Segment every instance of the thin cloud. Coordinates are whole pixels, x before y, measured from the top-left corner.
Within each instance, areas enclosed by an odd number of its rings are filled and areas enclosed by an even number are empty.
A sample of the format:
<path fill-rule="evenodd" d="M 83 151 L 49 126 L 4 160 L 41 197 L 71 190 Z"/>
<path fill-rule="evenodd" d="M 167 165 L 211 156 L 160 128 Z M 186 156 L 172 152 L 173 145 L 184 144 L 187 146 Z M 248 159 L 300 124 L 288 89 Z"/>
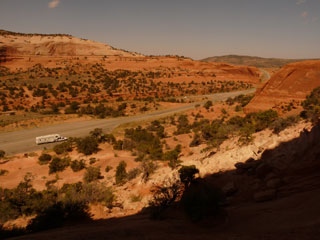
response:
<path fill-rule="evenodd" d="M 48 7 L 51 8 L 55 8 L 59 5 L 60 1 L 61 0 L 52 0 L 52 1 L 48 3 Z"/>
<path fill-rule="evenodd" d="M 299 5 L 304 4 L 308 1 L 306 0 L 297 0 L 296 4 Z"/>
<path fill-rule="evenodd" d="M 303 18 L 307 18 L 309 15 L 310 14 L 306 11 L 305 11 L 301 13 L 301 17 Z"/>

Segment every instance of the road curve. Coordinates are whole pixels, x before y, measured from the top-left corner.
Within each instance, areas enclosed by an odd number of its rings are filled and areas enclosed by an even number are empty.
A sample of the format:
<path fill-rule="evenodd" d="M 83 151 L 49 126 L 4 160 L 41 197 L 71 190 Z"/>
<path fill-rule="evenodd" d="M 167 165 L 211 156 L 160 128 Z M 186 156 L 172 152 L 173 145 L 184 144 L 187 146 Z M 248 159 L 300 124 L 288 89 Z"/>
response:
<path fill-rule="evenodd" d="M 90 131 L 96 128 L 101 128 L 106 132 L 110 132 L 115 128 L 121 124 L 138 121 L 147 120 L 153 118 L 162 117 L 194 108 L 198 104 L 204 103 L 202 101 L 178 107 L 152 112 L 141 115 L 126 117 L 106 119 L 101 119 L 84 121 L 63 123 L 44 127 L 22 130 L 5 133 L 0 133 L 0 149 L 5 151 L 9 155 L 20 153 L 29 152 L 42 149 L 45 147 L 49 148 L 53 146 L 53 144 L 45 144 L 39 146 L 35 144 L 35 138 L 39 136 L 57 133 L 67 137 L 80 137 L 88 135 Z M 255 89 L 240 91 L 214 94 L 212 95 L 203 95 L 214 102 L 223 101 L 230 97 L 234 97 L 243 94 L 247 94 L 255 92 Z"/>

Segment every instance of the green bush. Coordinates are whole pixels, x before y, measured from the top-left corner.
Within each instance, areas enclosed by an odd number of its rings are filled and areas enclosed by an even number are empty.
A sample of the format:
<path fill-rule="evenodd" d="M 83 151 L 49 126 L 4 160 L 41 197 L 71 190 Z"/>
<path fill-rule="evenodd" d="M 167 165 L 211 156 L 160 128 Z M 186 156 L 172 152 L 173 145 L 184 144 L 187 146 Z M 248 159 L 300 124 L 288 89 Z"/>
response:
<path fill-rule="evenodd" d="M 117 167 L 116 170 L 115 181 L 116 179 L 116 184 L 121 184 L 125 183 L 125 182 L 127 179 L 127 173 L 126 168 L 127 164 L 123 161 L 121 161 Z"/>
<path fill-rule="evenodd" d="M 65 170 L 70 164 L 70 159 L 68 158 L 62 158 L 62 159 L 58 157 L 54 157 L 50 163 L 49 166 L 49 174 L 55 173 L 57 172 L 61 172 Z"/>
<path fill-rule="evenodd" d="M 147 160 L 143 160 L 141 164 L 142 175 L 142 179 L 146 182 L 147 182 L 152 174 L 156 171 L 157 167 L 157 166 L 153 161 Z"/>
<path fill-rule="evenodd" d="M 2 157 L 3 159 L 5 155 L 5 151 L 1 150 L 0 151 L 0 160 Z"/>
<path fill-rule="evenodd" d="M 295 124 L 299 121 L 299 118 L 294 116 L 291 116 L 287 118 L 280 118 L 273 122 L 271 126 L 271 129 L 273 129 L 273 133 L 279 134 L 282 131 L 291 126 Z"/>
<path fill-rule="evenodd" d="M 99 167 L 95 167 L 91 166 L 87 168 L 87 170 L 84 175 L 84 182 L 88 183 L 98 180 L 102 178 L 101 174 L 100 169 Z"/>
<path fill-rule="evenodd" d="M 112 166 L 107 166 L 106 165 L 105 172 L 109 173 L 108 172 L 112 170 Z"/>
<path fill-rule="evenodd" d="M 64 223 L 72 221 L 77 221 L 85 219 L 89 219 L 88 210 L 88 203 L 101 203 L 108 207 L 112 207 L 115 200 L 115 196 L 111 188 L 109 188 L 102 184 L 95 182 L 87 184 L 84 184 L 80 182 L 73 184 L 65 184 L 61 189 L 51 188 L 41 191 L 36 191 L 31 184 L 32 177 L 30 175 L 26 175 L 23 182 L 20 183 L 16 188 L 10 189 L 4 189 L 0 188 L 0 226 L 6 221 L 15 219 L 21 216 L 36 216 L 27 227 L 26 232 L 34 232 L 64 225 Z M 3 232 L 0 228 L 0 237 L 9 236 L 15 232 Z"/>
<path fill-rule="evenodd" d="M 68 141 L 55 145 L 53 149 L 55 153 L 60 155 L 61 154 L 69 152 L 71 152 L 73 148 L 72 147 L 72 143 L 71 141 Z"/>
<path fill-rule="evenodd" d="M 154 135 L 151 131 L 150 133 L 147 129 L 144 129 L 139 126 L 138 128 L 134 129 L 135 128 L 125 130 L 125 136 L 126 138 L 131 140 L 132 142 L 132 148 L 136 149 L 140 154 L 142 154 L 149 155 L 151 159 L 160 160 L 162 157 L 163 152 L 162 151 L 162 145 L 159 137 Z"/>
<path fill-rule="evenodd" d="M 178 159 L 179 157 L 180 152 L 181 154 L 181 146 L 179 143 L 173 150 L 165 152 L 163 155 L 163 160 L 168 161 L 169 161 L 169 166 L 173 169 L 174 169 L 179 166 L 179 164 L 182 162 Z"/>
<path fill-rule="evenodd" d="M 213 106 L 213 104 L 211 100 L 207 101 L 204 105 L 204 109 L 205 107 L 208 111 L 209 109 L 209 108 Z"/>
<path fill-rule="evenodd" d="M 97 140 L 93 137 L 84 137 L 86 138 L 81 138 L 76 140 L 77 146 L 78 151 L 86 155 L 90 155 L 94 153 L 98 152 L 99 148 L 98 149 L 98 144 Z"/>
<path fill-rule="evenodd" d="M 173 133 L 176 135 L 184 134 L 189 133 L 190 133 L 191 126 L 189 125 L 189 121 L 187 116 L 185 115 L 180 115 L 178 119 L 178 121 L 177 130 Z"/>
<path fill-rule="evenodd" d="M 80 171 L 86 167 L 86 165 L 84 161 L 84 160 L 81 159 L 80 161 L 78 160 L 71 161 L 71 162 L 70 166 L 73 171 L 76 172 Z"/>
<path fill-rule="evenodd" d="M 44 165 L 49 163 L 51 161 L 52 157 L 50 154 L 42 153 L 38 160 L 38 161 L 40 165 Z"/>
<path fill-rule="evenodd" d="M 315 123 L 319 121 L 318 120 L 320 117 L 320 87 L 318 87 L 314 89 L 313 90 L 308 96 L 307 94 L 306 100 L 302 102 L 302 105 L 304 109 L 305 110 L 301 112 L 300 116 L 306 119 L 309 119 Z"/>

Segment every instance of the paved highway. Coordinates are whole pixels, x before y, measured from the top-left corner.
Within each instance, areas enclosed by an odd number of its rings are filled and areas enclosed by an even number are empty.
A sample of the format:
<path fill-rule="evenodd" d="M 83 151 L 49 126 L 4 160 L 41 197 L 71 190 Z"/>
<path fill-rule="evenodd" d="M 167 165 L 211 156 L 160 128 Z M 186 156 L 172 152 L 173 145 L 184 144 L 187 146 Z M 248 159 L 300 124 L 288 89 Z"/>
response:
<path fill-rule="evenodd" d="M 51 148 L 53 144 L 36 145 L 35 138 L 39 136 L 57 133 L 67 137 L 80 137 L 88 135 L 90 131 L 96 128 L 101 128 L 106 132 L 110 132 L 115 128 L 121 124 L 151 119 L 154 118 L 162 117 L 194 108 L 198 104 L 203 104 L 204 101 L 177 107 L 148 113 L 141 115 L 126 117 L 107 119 L 89 120 L 87 121 L 71 122 L 36 128 L 4 133 L 0 133 L 0 149 L 5 151 L 9 155 L 20 153 L 29 152 L 43 149 L 44 147 Z M 255 92 L 254 88 L 249 90 L 216 94 L 210 95 L 205 95 L 202 97 L 206 97 L 214 102 L 223 101 L 230 97 L 234 97 L 241 94 L 246 94 Z"/>

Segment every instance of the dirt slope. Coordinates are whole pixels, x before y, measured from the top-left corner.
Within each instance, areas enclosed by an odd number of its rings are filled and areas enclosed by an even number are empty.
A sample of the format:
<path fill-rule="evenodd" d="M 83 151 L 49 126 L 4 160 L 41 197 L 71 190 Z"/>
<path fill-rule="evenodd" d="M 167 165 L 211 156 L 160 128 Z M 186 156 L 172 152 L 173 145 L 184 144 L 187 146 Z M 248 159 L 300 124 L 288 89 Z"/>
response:
<path fill-rule="evenodd" d="M 255 96 L 245 109 L 246 113 L 247 112 L 266 110 L 271 108 L 278 109 L 282 106 L 291 102 L 296 101 L 303 101 L 307 94 L 311 92 L 311 90 L 319 86 L 320 86 L 320 61 L 306 61 L 302 62 L 289 64 L 283 67 L 280 71 L 273 75 L 271 79 L 265 84 L 261 90 L 258 90 Z"/>

